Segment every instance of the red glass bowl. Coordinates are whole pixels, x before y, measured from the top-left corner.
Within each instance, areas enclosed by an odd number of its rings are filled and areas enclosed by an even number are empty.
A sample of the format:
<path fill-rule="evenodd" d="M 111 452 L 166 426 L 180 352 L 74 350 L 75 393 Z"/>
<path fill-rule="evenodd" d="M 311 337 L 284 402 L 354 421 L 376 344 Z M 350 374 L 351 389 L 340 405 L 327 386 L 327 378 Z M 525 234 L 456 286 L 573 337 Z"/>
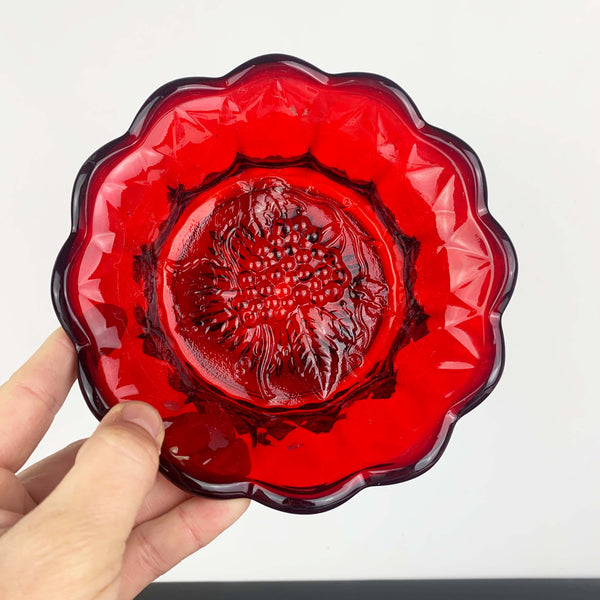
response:
<path fill-rule="evenodd" d="M 517 261 L 509 239 L 487 211 L 484 174 L 475 153 L 456 137 L 426 124 L 407 95 L 391 81 L 367 73 L 329 75 L 296 58 L 278 55 L 254 59 L 220 79 L 194 78 L 171 82 L 150 96 L 126 134 L 97 151 L 82 167 L 74 187 L 72 232 L 58 257 L 53 277 L 53 298 L 58 317 L 78 348 L 80 384 L 92 412 L 100 419 L 114 403 L 145 400 L 159 410 L 167 427 L 160 468 L 176 484 L 190 492 L 224 498 L 246 496 L 285 512 L 312 513 L 336 507 L 365 486 L 400 482 L 425 472 L 439 457 L 458 418 L 489 395 L 504 366 L 500 317 L 514 285 Z"/>

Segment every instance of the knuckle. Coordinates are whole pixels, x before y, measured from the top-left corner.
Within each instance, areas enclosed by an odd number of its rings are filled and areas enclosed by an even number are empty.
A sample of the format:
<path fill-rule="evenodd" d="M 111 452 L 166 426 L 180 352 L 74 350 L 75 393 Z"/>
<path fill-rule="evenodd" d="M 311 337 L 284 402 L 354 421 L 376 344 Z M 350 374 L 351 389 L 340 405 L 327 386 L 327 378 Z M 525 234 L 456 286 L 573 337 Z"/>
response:
<path fill-rule="evenodd" d="M 185 504 L 180 504 L 176 510 L 183 529 L 191 541 L 192 545 L 195 549 L 200 549 L 206 546 L 211 541 L 207 538 L 207 534 L 199 522 L 190 515 L 186 509 Z"/>
<path fill-rule="evenodd" d="M 15 374 L 8 382 L 12 387 L 14 393 L 26 398 L 31 399 L 35 402 L 39 403 L 48 413 L 53 414 L 57 412 L 62 403 L 58 397 L 43 387 L 28 381 L 22 380 L 19 374 Z"/>
<path fill-rule="evenodd" d="M 150 536 L 145 532 L 143 528 L 137 529 L 138 541 L 138 558 L 143 570 L 149 573 L 153 580 L 168 570 L 170 566 L 164 557 L 161 550 Z"/>
<path fill-rule="evenodd" d="M 76 351 L 74 346 L 64 329 L 60 328 L 54 332 L 54 337 L 55 343 L 59 344 L 73 362 L 73 366 L 75 366 L 76 355 Z"/>
<path fill-rule="evenodd" d="M 0 488 L 3 492 L 7 490 L 9 485 L 12 485 L 15 478 L 15 475 L 11 470 L 0 467 Z"/>

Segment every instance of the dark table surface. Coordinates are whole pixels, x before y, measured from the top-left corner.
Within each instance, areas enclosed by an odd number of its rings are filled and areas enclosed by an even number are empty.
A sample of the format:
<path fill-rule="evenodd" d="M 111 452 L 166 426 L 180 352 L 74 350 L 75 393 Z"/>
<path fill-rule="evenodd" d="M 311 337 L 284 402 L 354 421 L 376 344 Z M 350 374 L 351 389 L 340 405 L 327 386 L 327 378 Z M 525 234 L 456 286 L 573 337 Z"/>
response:
<path fill-rule="evenodd" d="M 471 579 L 467 580 L 418 580 L 382 581 L 259 582 L 156 583 L 146 589 L 136 600 L 193 600 L 197 599 L 218 600 L 318 600 L 322 598 L 330 600 L 386 600 L 390 599 L 445 600 L 600 600 L 600 579 Z"/>

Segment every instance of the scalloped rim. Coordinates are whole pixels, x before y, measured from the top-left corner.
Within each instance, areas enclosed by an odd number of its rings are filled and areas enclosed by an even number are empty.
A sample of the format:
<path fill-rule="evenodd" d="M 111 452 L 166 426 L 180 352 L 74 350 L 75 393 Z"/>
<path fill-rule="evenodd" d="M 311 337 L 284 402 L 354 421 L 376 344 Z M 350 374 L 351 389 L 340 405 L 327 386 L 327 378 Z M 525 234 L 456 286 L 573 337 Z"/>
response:
<path fill-rule="evenodd" d="M 505 280 L 489 316 L 498 315 L 493 327 L 496 356 L 488 381 L 458 412 L 449 411 L 446 415 L 436 443 L 430 452 L 413 466 L 389 470 L 375 467 L 354 473 L 328 486 L 329 494 L 316 498 L 292 498 L 263 482 L 239 482 L 228 484 L 199 484 L 196 480 L 161 460 L 160 470 L 172 481 L 188 492 L 222 499 L 247 497 L 272 508 L 295 514 L 314 514 L 332 509 L 342 504 L 366 487 L 403 482 L 423 474 L 439 460 L 449 441 L 456 422 L 485 399 L 496 385 L 503 371 L 505 359 L 505 346 L 501 323 L 501 317 L 514 290 L 518 268 L 515 250 L 506 232 L 490 214 L 487 202 L 487 188 L 483 168 L 474 150 L 454 134 L 428 124 L 422 117 L 414 102 L 402 88 L 386 77 L 366 72 L 349 72 L 330 74 L 301 59 L 286 54 L 267 54 L 249 60 L 221 77 L 193 77 L 174 80 L 158 88 L 143 104 L 126 133 L 104 145 L 90 156 L 78 172 L 72 193 L 71 232 L 59 253 L 53 270 L 51 286 L 53 306 L 61 324 L 76 346 L 78 357 L 78 378 L 83 395 L 92 413 L 100 420 L 110 409 L 97 392 L 86 372 L 86 350 L 91 344 L 69 307 L 64 280 L 79 223 L 80 199 L 85 196 L 89 181 L 97 166 L 112 155 L 129 147 L 137 138 L 136 130 L 141 128 L 164 99 L 186 86 L 222 83 L 259 65 L 281 63 L 302 70 L 309 70 L 311 76 L 319 74 L 329 78 L 353 78 L 374 81 L 391 91 L 406 109 L 415 126 L 428 138 L 444 140 L 461 153 L 473 170 L 479 195 L 476 201 L 480 220 L 497 242 L 504 255 Z"/>

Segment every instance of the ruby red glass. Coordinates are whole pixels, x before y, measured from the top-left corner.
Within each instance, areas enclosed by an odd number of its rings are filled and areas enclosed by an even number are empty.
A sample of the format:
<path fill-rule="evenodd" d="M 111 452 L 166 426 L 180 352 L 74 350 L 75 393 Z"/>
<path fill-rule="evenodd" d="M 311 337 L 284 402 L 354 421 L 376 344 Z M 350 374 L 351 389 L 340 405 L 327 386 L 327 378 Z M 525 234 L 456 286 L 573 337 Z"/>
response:
<path fill-rule="evenodd" d="M 318 512 L 339 505 L 365 486 L 403 481 L 424 472 L 438 459 L 458 418 L 491 393 L 504 364 L 500 316 L 512 291 L 516 270 L 515 256 L 507 236 L 487 211 L 483 171 L 473 151 L 456 137 L 426 124 L 407 95 L 391 81 L 369 74 L 329 75 L 298 59 L 277 55 L 252 60 L 221 79 L 184 79 L 165 85 L 145 103 L 127 134 L 100 149 L 83 165 L 74 188 L 72 233 L 58 257 L 53 280 L 54 303 L 62 323 L 78 348 L 80 383 L 89 406 L 99 419 L 116 403 L 135 400 L 151 403 L 162 415 L 166 429 L 160 468 L 173 482 L 190 492 L 221 498 L 247 496 L 272 507 L 298 513 Z"/>

